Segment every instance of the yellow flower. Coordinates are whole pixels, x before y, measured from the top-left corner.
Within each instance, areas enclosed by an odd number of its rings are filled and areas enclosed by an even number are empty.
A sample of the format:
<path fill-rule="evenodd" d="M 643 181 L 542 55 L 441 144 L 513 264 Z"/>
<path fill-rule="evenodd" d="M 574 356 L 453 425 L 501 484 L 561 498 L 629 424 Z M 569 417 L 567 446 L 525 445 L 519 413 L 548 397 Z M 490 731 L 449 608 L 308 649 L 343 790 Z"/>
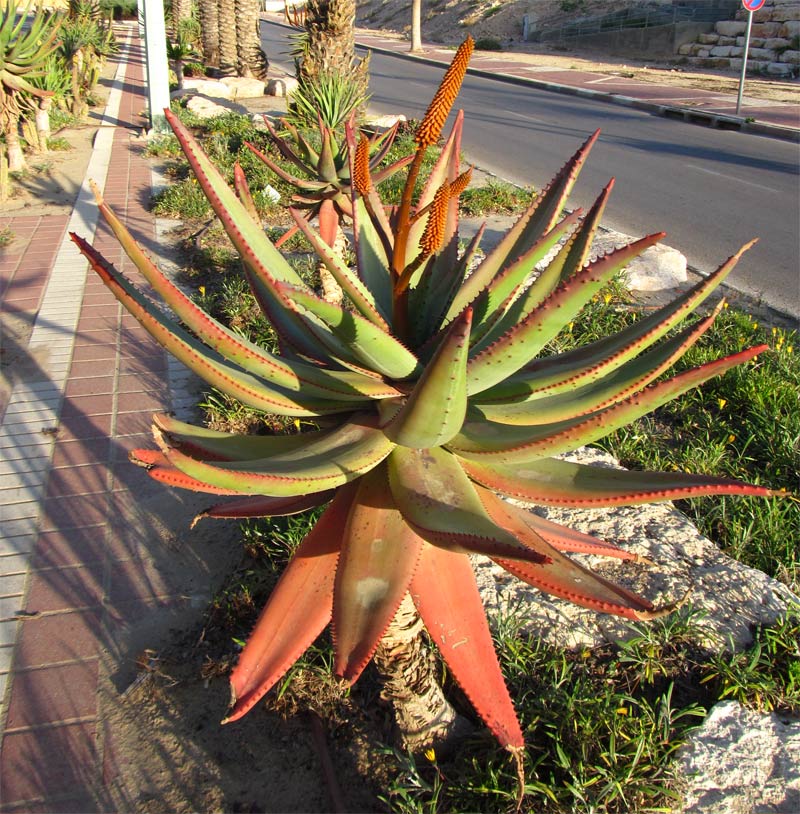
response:
<path fill-rule="evenodd" d="M 734 434 L 730 434 L 728 438 L 728 443 L 732 443 L 735 441 L 737 436 Z"/>
<path fill-rule="evenodd" d="M 198 289 L 201 296 L 201 297 L 205 297 L 206 289 L 204 285 L 200 285 Z"/>
<path fill-rule="evenodd" d="M 722 410 L 725 406 L 727 404 L 727 400 L 723 398 L 719 398 L 718 401 L 718 405 L 720 410 Z"/>
<path fill-rule="evenodd" d="M 436 756 L 434 748 L 428 748 L 424 753 L 424 755 L 428 761 L 432 762 L 432 763 L 436 761 Z"/>

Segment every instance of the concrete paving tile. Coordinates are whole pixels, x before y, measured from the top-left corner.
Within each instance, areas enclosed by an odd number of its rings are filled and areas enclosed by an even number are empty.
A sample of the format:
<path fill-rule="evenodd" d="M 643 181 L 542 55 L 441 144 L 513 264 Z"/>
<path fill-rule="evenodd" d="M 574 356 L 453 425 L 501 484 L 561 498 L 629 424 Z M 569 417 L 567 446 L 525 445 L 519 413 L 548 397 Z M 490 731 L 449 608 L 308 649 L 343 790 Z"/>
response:
<path fill-rule="evenodd" d="M 30 556 L 26 554 L 16 554 L 4 555 L 0 554 L 0 575 L 4 576 L 22 573 L 26 573 L 30 564 Z"/>
<path fill-rule="evenodd" d="M 38 517 L 40 512 L 39 501 L 29 501 L 22 503 L 10 503 L 3 506 L 2 510 L 4 525 L 8 522 L 25 519 L 32 519 Z"/>
<path fill-rule="evenodd" d="M 18 617 L 19 613 L 23 608 L 24 603 L 24 599 L 22 595 L 14 597 L 0 597 L 0 621 L 6 621 Z"/>
<path fill-rule="evenodd" d="M 0 575 L 0 597 L 7 596 L 18 596 L 24 592 L 27 574 L 23 573 L 18 573 L 7 575 Z"/>
<path fill-rule="evenodd" d="M 12 645 L 7 646 L 0 646 L 0 674 L 5 673 L 10 673 L 14 665 L 15 649 Z"/>
<path fill-rule="evenodd" d="M 20 623 L 15 620 L 9 621 L 0 622 L 0 645 L 5 647 L 14 645 L 17 638 L 18 628 Z M 0 699 L 2 699 L 2 692 L 0 692 Z"/>
<path fill-rule="evenodd" d="M 66 611 L 99 607 L 104 595 L 102 564 L 96 563 L 91 565 L 38 570 L 31 572 L 29 589 L 25 605 L 27 611 L 38 612 Z"/>
<path fill-rule="evenodd" d="M 94 779 L 93 768 L 98 758 L 96 750 L 96 730 L 93 721 L 48 728 L 6 734 L 0 759 L 0 774 L 4 781 L 4 802 L 7 806 L 17 801 L 36 800 L 47 796 L 74 793 L 76 789 L 86 788 Z M 60 806 L 49 810 L 59 812 Z M 27 804 L 23 810 L 28 810 Z"/>
<path fill-rule="evenodd" d="M 124 550 L 126 558 L 131 556 L 129 547 L 123 549 L 121 543 L 117 544 L 114 534 L 107 544 L 107 528 L 105 523 L 93 526 L 44 532 L 39 535 L 32 548 L 31 563 L 32 568 L 43 571 L 50 568 L 62 568 L 71 566 L 90 565 L 104 562 L 106 556 L 116 556 L 119 549 Z"/>
<path fill-rule="evenodd" d="M 16 661 L 17 669 L 35 667 L 71 661 L 80 661 L 96 657 L 103 640 L 100 613 L 95 611 L 60 613 L 27 619 L 22 622 L 17 644 Z"/>

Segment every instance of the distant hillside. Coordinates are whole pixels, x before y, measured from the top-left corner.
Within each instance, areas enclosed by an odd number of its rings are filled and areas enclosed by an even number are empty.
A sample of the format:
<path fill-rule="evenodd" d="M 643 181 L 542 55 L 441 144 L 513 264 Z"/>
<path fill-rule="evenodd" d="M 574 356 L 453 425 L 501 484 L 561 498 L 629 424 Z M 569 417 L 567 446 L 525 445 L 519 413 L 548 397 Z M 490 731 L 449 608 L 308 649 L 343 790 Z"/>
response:
<path fill-rule="evenodd" d="M 468 32 L 477 40 L 482 38 L 493 39 L 505 46 L 522 41 L 522 16 L 527 14 L 540 25 L 555 27 L 580 17 L 612 11 L 631 5 L 624 0 L 422 0 L 422 40 L 451 44 L 460 42 Z M 357 26 L 405 33 L 410 39 L 411 0 L 359 0 L 357 7 Z"/>

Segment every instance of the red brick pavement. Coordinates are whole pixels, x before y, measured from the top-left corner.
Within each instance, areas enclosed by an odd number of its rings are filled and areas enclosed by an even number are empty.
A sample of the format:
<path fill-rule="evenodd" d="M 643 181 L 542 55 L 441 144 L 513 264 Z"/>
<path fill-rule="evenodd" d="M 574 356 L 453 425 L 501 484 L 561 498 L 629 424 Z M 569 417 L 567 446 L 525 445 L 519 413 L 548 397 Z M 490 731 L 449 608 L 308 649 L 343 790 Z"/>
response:
<path fill-rule="evenodd" d="M 90 273 L 84 293 L 56 442 L 23 604 L 26 615 L 15 646 L 0 754 L 0 811 L 113 811 L 108 785 L 116 775 L 112 737 L 98 717 L 98 684 L 101 652 L 114 641 L 117 631 L 145 608 L 177 602 L 167 579 L 150 564 L 138 535 L 125 533 L 134 493 L 144 487 L 146 474 L 129 466 L 128 449 L 148 442 L 151 412 L 167 408 L 166 360 L 163 352 L 118 304 L 97 277 Z M 133 41 L 105 190 L 105 198 L 140 241 L 147 243 L 154 239 L 154 221 L 143 205 L 150 198 L 151 174 L 141 147 L 132 141 L 132 130 L 143 126 L 138 113 L 145 107 L 140 43 Z M 68 218 L 62 216 L 44 218 L 0 218 L 0 229 L 8 225 L 17 239 L 0 255 L 2 308 L 33 322 Z M 116 265 L 131 274 L 130 265 L 108 228 L 100 224 L 93 244 Z"/>

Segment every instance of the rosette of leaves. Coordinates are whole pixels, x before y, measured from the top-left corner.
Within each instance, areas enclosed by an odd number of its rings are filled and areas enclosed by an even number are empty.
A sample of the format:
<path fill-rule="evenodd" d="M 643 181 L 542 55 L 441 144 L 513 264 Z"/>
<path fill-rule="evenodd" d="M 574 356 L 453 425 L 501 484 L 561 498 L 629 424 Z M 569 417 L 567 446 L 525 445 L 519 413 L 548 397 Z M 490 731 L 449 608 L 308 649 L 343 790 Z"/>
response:
<path fill-rule="evenodd" d="M 9 167 L 12 172 L 24 169 L 25 161 L 19 141 L 18 129 L 21 112 L 20 102 L 23 95 L 41 99 L 51 96 L 52 92 L 35 85 L 32 80 L 46 75 L 48 58 L 58 47 L 56 42 L 62 20 L 61 15 L 38 6 L 31 20 L 27 19 L 35 6 L 32 0 L 21 6 L 14 0 L 8 0 L 0 9 L 0 128 L 5 136 Z"/>
<path fill-rule="evenodd" d="M 286 170 L 251 143 L 247 142 L 248 147 L 270 170 L 296 190 L 292 197 L 294 205 L 292 212 L 298 225 L 284 234 L 275 244 L 279 247 L 299 229 L 299 213 L 308 221 L 317 219 L 322 238 L 328 246 L 334 246 L 342 219 L 352 220 L 354 194 L 351 177 L 350 154 L 346 141 L 340 137 L 334 129 L 318 118 L 318 132 L 314 141 L 287 120 L 280 121 L 289 138 L 281 136 L 268 119 L 264 117 L 270 138 L 282 157 L 294 168 L 294 174 Z M 404 157 L 384 167 L 380 167 L 393 145 L 399 126 L 399 121 L 392 128 L 365 139 L 368 167 L 373 183 L 378 185 L 395 174 L 410 162 L 414 156 Z M 235 179 L 242 201 L 249 202 L 250 196 L 242 170 L 237 169 Z"/>
<path fill-rule="evenodd" d="M 474 265 L 480 234 L 460 253 L 457 239 L 458 197 L 470 175 L 459 170 L 460 113 L 418 200 L 412 198 L 423 155 L 438 139 L 466 70 L 472 45 L 469 39 L 458 51 L 416 134 L 417 147 L 400 206 L 388 217 L 370 176 L 366 143 L 348 135 L 356 268 L 346 267 L 302 217 L 297 222 L 346 293 L 345 306 L 330 305 L 302 282 L 177 118 L 166 113 L 194 172 L 243 259 L 244 275 L 280 337 L 280 353 L 268 352 L 209 317 L 164 277 L 102 200 L 100 209 L 132 260 L 173 313 L 164 312 L 80 237 L 72 236 L 111 291 L 163 346 L 212 385 L 260 411 L 319 421 L 319 429 L 294 435 L 248 436 L 212 431 L 157 414 L 152 428 L 159 449 L 132 452 L 154 479 L 173 486 L 231 497 L 201 515 L 221 518 L 288 514 L 327 504 L 317 523 L 296 550 L 247 642 L 231 677 L 233 704 L 226 721 L 239 719 L 263 697 L 328 624 L 332 624 L 336 673 L 350 681 L 358 679 L 407 594 L 453 675 L 497 741 L 518 755 L 525 742 L 495 654 L 469 555 L 482 554 L 537 588 L 589 608 L 633 619 L 647 619 L 660 612 L 646 599 L 600 577 L 567 555 L 583 551 L 631 561 L 637 557 L 611 544 L 554 524 L 502 499 L 502 495 L 550 506 L 615 506 L 717 493 L 769 496 L 769 489 L 732 480 L 672 472 L 611 471 L 566 461 L 559 455 L 595 440 L 667 401 L 767 349 L 762 344 L 668 378 L 660 376 L 711 326 L 715 312 L 674 332 L 733 269 L 741 250 L 690 291 L 616 334 L 571 351 L 548 355 L 548 344 L 623 266 L 662 237 L 656 233 L 590 262 L 586 258 L 612 185 L 607 186 L 589 212 L 561 215 L 565 202 L 597 134 L 589 138 L 496 246 Z"/>

